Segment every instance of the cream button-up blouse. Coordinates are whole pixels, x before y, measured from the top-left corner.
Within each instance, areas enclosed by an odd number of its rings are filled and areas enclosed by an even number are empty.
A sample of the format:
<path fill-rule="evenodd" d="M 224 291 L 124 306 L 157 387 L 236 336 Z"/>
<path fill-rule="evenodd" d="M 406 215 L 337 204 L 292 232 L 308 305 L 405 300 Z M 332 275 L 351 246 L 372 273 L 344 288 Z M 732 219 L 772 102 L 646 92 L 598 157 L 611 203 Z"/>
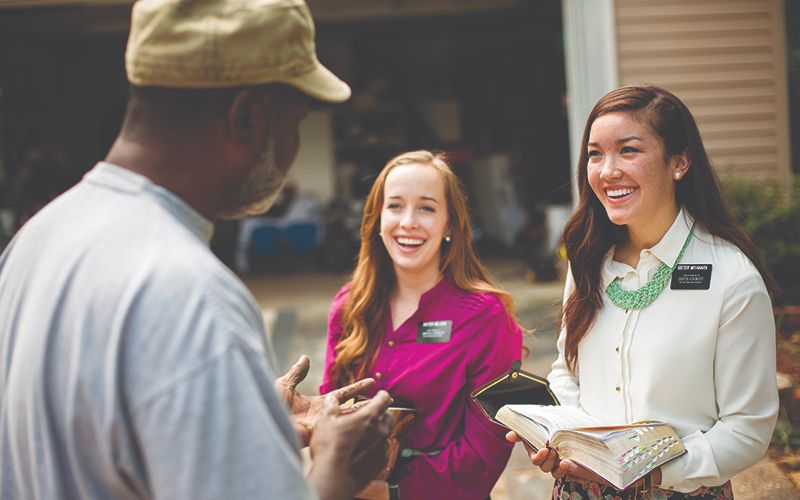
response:
<path fill-rule="evenodd" d="M 720 485 L 764 456 L 779 412 L 776 378 L 775 326 L 771 303 L 764 282 L 755 267 L 735 245 L 711 235 L 697 225 L 680 264 L 712 264 L 709 290 L 674 290 L 668 285 L 652 304 L 641 310 L 624 311 L 613 304 L 605 293 L 602 307 L 590 329 L 579 345 L 577 374 L 569 373 L 564 355 L 566 332 L 561 332 L 557 343 L 559 354 L 547 379 L 563 405 L 575 405 L 609 424 L 628 423 L 649 419 L 661 420 L 675 427 L 688 452 L 663 466 L 661 488 L 690 492 L 702 486 Z M 694 221 L 683 208 L 659 244 L 642 251 L 637 269 L 613 260 L 614 248 L 609 251 L 601 267 L 602 289 L 619 276 L 624 291 L 642 287 L 663 262 L 673 266 Z M 565 289 L 565 298 L 573 291 L 574 283 L 570 273 Z"/>

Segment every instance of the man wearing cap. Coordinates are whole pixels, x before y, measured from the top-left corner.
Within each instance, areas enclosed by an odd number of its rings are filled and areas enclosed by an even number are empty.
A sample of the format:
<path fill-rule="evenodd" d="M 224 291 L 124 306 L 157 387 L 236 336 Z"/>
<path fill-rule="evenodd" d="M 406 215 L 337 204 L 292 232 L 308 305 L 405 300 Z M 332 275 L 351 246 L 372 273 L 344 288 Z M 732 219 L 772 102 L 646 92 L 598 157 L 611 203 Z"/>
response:
<path fill-rule="evenodd" d="M 317 62 L 311 17 L 303 0 L 141 0 L 134 5 L 125 63 L 131 89 L 124 125 L 106 160 L 97 164 L 80 183 L 44 208 L 21 229 L 0 259 L 0 498 L 237 498 L 350 498 L 384 465 L 387 428 L 383 413 L 392 400 L 384 391 L 359 409 L 343 415 L 338 403 L 371 385 L 368 380 L 323 401 L 302 396 L 293 389 L 308 369 L 306 357 L 276 383 L 259 307 L 242 283 L 208 251 L 214 219 L 263 212 L 280 189 L 298 148 L 298 129 L 311 97 L 331 103 L 348 99 L 350 88 Z M 309 444 L 314 464 L 305 478 L 298 450 L 299 443 Z"/>

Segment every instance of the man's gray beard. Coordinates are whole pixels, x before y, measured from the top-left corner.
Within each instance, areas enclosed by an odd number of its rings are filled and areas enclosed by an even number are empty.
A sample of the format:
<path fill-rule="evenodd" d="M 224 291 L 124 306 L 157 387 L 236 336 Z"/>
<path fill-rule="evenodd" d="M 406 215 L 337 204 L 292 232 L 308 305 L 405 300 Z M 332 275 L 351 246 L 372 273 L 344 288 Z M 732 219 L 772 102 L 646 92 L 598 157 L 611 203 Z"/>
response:
<path fill-rule="evenodd" d="M 220 215 L 224 219 L 235 219 L 250 215 L 259 215 L 267 211 L 272 205 L 286 182 L 286 173 L 276 166 L 273 143 L 269 141 L 260 155 L 256 166 L 252 169 L 243 183 L 238 198 L 240 206 Z"/>

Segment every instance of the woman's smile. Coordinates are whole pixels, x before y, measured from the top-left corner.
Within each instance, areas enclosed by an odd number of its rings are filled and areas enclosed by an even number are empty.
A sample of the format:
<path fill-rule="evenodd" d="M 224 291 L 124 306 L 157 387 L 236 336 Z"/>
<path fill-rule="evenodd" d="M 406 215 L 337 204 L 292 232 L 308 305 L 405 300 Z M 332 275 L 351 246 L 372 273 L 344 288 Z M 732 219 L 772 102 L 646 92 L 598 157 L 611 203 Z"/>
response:
<path fill-rule="evenodd" d="M 410 273 L 415 276 L 430 275 L 438 275 L 441 244 L 447 230 L 448 219 L 443 180 L 441 176 L 435 169 L 425 165 L 407 164 L 392 169 L 386 177 L 380 224 L 383 242 L 396 271 Z"/>

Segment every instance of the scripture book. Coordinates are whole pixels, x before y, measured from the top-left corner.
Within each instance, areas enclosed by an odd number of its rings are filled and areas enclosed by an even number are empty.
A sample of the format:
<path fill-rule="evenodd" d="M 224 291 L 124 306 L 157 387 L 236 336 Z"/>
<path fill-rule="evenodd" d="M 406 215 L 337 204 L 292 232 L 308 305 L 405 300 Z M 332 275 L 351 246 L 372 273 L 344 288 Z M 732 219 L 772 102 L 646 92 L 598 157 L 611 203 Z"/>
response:
<path fill-rule="evenodd" d="M 654 469 L 685 453 L 685 448 L 672 427 L 660 421 L 646 421 L 625 425 L 608 426 L 575 407 L 513 404 L 500 407 L 495 416 L 495 420 L 515 432 L 535 449 L 554 448 L 562 459 L 571 459 L 596 473 L 620 490 L 625 489 Z"/>

